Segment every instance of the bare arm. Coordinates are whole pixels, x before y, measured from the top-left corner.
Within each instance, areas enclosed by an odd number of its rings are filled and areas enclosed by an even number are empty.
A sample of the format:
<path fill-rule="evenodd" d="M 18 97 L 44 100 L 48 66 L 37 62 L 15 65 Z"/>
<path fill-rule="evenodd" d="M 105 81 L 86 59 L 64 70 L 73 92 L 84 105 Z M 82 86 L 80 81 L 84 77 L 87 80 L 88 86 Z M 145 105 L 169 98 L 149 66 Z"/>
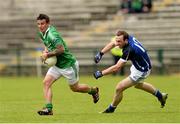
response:
<path fill-rule="evenodd" d="M 118 63 L 114 65 L 109 67 L 109 68 L 106 69 L 102 71 L 102 75 L 106 75 L 110 74 L 114 72 L 116 72 L 120 69 L 122 69 L 120 68 L 124 66 L 126 62 L 124 62 L 120 60 L 117 62 Z"/>
<path fill-rule="evenodd" d="M 56 49 L 53 51 L 52 52 L 43 52 L 43 55 L 42 56 L 44 60 L 45 60 L 50 57 L 59 55 L 63 53 L 64 51 L 64 47 L 61 45 L 57 45 Z M 46 48 L 45 48 L 45 51 L 48 49 Z"/>
<path fill-rule="evenodd" d="M 108 43 L 101 51 L 103 53 L 105 53 L 112 49 L 112 48 L 116 46 L 115 45 L 114 41 L 112 41 Z"/>
<path fill-rule="evenodd" d="M 50 57 L 59 55 L 63 53 L 64 51 L 64 47 L 61 45 L 57 45 L 56 49 L 54 51 L 50 52 L 47 53 L 47 57 L 49 58 Z"/>
<path fill-rule="evenodd" d="M 48 50 L 45 46 L 44 49 L 43 53 L 47 53 L 48 51 Z"/>

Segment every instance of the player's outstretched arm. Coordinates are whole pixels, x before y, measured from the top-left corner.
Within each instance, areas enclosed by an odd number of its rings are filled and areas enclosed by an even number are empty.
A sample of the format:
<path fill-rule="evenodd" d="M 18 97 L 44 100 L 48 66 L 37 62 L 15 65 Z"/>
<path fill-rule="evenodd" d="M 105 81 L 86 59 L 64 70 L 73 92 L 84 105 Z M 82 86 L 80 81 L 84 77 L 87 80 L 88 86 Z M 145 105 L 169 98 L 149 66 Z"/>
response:
<path fill-rule="evenodd" d="M 101 52 L 105 54 L 106 53 L 110 51 L 114 46 L 115 48 L 115 41 L 112 40 L 112 41 L 107 44 L 101 51 Z"/>
<path fill-rule="evenodd" d="M 105 75 L 106 75 L 116 72 L 120 69 L 121 69 L 121 67 L 125 65 L 126 62 L 119 60 L 117 64 L 113 65 L 108 68 L 103 70 L 104 71 L 99 71 L 99 70 L 95 72 L 94 73 L 94 77 L 97 79 Z"/>
<path fill-rule="evenodd" d="M 95 63 L 99 63 L 99 62 L 102 58 L 103 55 L 107 52 L 111 50 L 115 45 L 114 41 L 109 42 L 101 51 L 100 51 L 95 55 L 94 59 Z"/>

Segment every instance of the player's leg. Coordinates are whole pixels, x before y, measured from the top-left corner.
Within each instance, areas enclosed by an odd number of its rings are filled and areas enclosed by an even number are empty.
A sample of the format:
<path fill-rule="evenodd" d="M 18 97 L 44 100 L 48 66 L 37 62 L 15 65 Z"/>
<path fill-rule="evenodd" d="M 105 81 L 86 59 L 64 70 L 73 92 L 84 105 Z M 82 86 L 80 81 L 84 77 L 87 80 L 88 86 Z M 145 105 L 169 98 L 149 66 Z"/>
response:
<path fill-rule="evenodd" d="M 41 110 L 38 111 L 38 114 L 41 115 L 52 115 L 53 114 L 52 109 L 53 108 L 52 101 L 52 92 L 51 87 L 53 83 L 55 80 L 55 78 L 54 77 L 50 75 L 46 75 L 43 81 L 43 87 L 44 95 L 46 102 L 45 107 Z"/>
<path fill-rule="evenodd" d="M 143 90 L 156 96 L 160 102 L 161 103 L 161 107 L 164 107 L 166 102 L 167 96 L 169 94 L 165 93 L 162 93 L 158 90 L 151 84 L 144 82 L 144 78 L 145 80 L 150 74 L 150 70 L 146 72 L 141 72 L 137 70 L 133 65 L 131 68 L 131 72 L 132 72 L 130 76 L 130 77 L 136 84 L 135 88 L 137 88 Z"/>
<path fill-rule="evenodd" d="M 117 84 L 115 94 L 113 98 L 113 100 L 111 104 L 109 106 L 103 113 L 113 113 L 118 105 L 121 101 L 123 97 L 123 91 L 130 87 L 134 86 L 135 85 L 132 80 L 128 77 L 126 78 Z"/>
<path fill-rule="evenodd" d="M 52 98 L 53 96 L 51 87 L 52 85 L 60 75 L 60 73 L 59 75 L 56 69 L 56 67 L 51 67 L 48 71 L 43 81 L 43 87 L 44 95 L 46 102 L 45 107 L 43 107 L 43 109 L 38 111 L 38 114 L 41 115 L 53 115 L 52 108 L 53 110 Z"/>
<path fill-rule="evenodd" d="M 78 80 L 77 82 L 73 83 L 74 84 L 69 85 L 72 91 L 75 92 L 88 93 L 90 91 L 90 87 L 86 84 L 79 84 Z"/>
<path fill-rule="evenodd" d="M 63 69 L 62 73 L 64 77 L 66 77 L 68 79 L 69 85 L 72 91 L 76 92 L 87 93 L 91 95 L 92 95 L 94 103 L 97 103 L 99 99 L 99 89 L 96 87 L 91 87 L 86 84 L 79 84 L 79 65 L 77 61 L 74 65 L 75 66 L 73 66 L 69 68 Z"/>
<path fill-rule="evenodd" d="M 156 90 L 156 88 L 152 85 L 148 83 L 144 82 L 145 83 L 137 83 L 135 86 L 135 88 L 143 90 L 152 94 L 154 94 Z"/>
<path fill-rule="evenodd" d="M 91 95 L 92 95 L 93 99 L 93 102 L 96 103 L 98 102 L 99 98 L 99 91 L 98 87 L 90 87 L 86 84 L 80 84 L 77 82 L 71 85 L 69 85 L 72 91 L 77 92 L 83 93 L 87 93 Z"/>
<path fill-rule="evenodd" d="M 56 80 L 53 76 L 49 75 L 46 75 L 44 81 L 43 79 L 43 83 L 44 87 L 43 85 L 44 96 L 46 100 L 46 103 L 52 103 L 52 99 L 53 95 L 51 87 L 55 80 Z"/>
<path fill-rule="evenodd" d="M 143 90 L 150 93 L 158 98 L 159 101 L 161 104 L 162 109 L 165 105 L 168 94 L 166 93 L 162 93 L 151 84 L 145 82 L 143 83 L 139 83 L 134 87 L 142 90 Z"/>

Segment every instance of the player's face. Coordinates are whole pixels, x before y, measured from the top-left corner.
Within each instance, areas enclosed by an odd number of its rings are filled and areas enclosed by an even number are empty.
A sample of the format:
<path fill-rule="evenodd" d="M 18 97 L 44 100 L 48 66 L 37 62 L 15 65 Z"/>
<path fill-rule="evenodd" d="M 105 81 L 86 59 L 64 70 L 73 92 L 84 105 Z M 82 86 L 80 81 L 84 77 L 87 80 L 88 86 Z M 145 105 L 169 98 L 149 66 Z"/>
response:
<path fill-rule="evenodd" d="M 116 36 L 116 40 L 115 45 L 121 47 L 119 48 L 123 48 L 125 45 L 125 40 L 123 39 L 123 35 L 119 36 Z"/>
<path fill-rule="evenodd" d="M 48 24 L 45 19 L 41 19 L 43 20 L 37 20 L 37 25 L 39 29 L 40 32 L 45 33 L 49 26 L 49 22 Z"/>

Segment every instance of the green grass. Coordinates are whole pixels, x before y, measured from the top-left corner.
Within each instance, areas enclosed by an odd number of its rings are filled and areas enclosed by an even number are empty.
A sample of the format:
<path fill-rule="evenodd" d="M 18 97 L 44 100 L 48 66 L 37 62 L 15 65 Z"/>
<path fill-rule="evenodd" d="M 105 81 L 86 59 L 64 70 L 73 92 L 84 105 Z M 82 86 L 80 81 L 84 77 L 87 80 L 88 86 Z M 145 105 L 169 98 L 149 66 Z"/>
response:
<path fill-rule="evenodd" d="M 39 123 L 77 123 L 117 123 L 115 122 L 122 123 L 132 123 L 171 123 L 180 122 L 180 77 L 176 76 L 151 76 L 145 81 L 149 82 L 163 91 L 167 92 L 169 96 L 166 107 L 162 109 L 157 99 L 150 94 L 144 92 L 136 89 L 132 87 L 124 92 L 124 96 L 123 100 L 116 110 L 116 112 L 112 114 L 99 114 L 98 112 L 102 111 L 111 103 L 114 92 L 115 85 L 123 78 L 119 77 L 107 76 L 102 78 L 98 80 L 93 79 L 92 76 L 80 76 L 80 82 L 89 84 L 89 85 L 93 86 L 97 85 L 100 89 L 100 100 L 97 104 L 93 104 L 92 100 L 90 95 L 77 93 L 73 93 L 69 88 L 65 79 L 61 79 L 56 82 L 53 87 L 53 91 L 54 95 L 53 99 L 54 107 L 54 116 L 41 116 L 37 115 L 36 111 L 40 109 L 44 104 L 43 94 L 42 89 L 42 79 L 34 77 L 23 77 L 19 78 L 15 77 L 11 77 L 7 78 L 3 77 L 0 78 L 0 122 L 9 123 L 13 122 L 14 123 L 27 123 L 25 122 L 32 123 L 34 122 Z"/>

